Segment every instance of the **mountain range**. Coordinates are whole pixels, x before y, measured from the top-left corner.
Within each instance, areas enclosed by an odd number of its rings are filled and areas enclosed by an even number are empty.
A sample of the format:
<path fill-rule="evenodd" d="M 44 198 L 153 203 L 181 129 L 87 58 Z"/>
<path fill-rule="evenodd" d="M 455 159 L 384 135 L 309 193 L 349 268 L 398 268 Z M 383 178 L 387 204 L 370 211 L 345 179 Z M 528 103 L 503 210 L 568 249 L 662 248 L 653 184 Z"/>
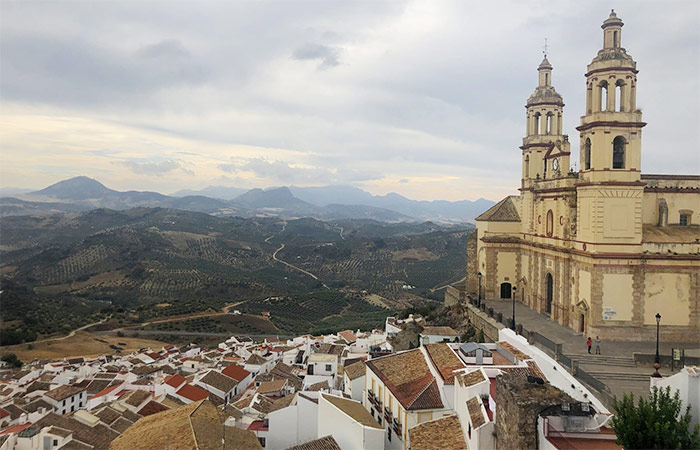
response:
<path fill-rule="evenodd" d="M 322 219 L 368 219 L 390 222 L 413 221 L 426 219 L 445 222 L 469 222 L 495 203 L 484 198 L 473 202 L 468 200 L 454 202 L 444 201 L 420 201 L 412 200 L 395 193 L 377 196 L 351 186 L 300 187 L 295 186 L 248 190 L 219 186 L 211 186 L 198 191 L 192 190 L 182 190 L 170 195 L 147 191 L 116 191 L 89 177 L 81 176 L 59 182 L 38 191 L 17 193 L 11 197 L 0 197 L 0 210 L 3 215 L 44 214 L 83 211 L 100 208 L 122 210 L 137 207 L 158 207 L 179 209 L 221 216 L 236 215 L 245 217 L 254 216 L 311 217 Z"/>

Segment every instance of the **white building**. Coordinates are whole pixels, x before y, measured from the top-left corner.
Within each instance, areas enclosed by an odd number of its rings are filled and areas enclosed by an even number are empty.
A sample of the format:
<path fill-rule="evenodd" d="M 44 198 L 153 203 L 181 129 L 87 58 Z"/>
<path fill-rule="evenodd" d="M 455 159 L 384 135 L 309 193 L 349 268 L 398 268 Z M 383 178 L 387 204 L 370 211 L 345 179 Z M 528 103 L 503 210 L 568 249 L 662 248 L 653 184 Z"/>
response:
<path fill-rule="evenodd" d="M 265 448 L 269 450 L 285 449 L 289 447 L 307 442 L 317 438 L 318 420 L 318 399 L 307 396 L 305 393 L 297 393 L 292 403 L 287 407 L 271 412 L 267 415 L 268 423 L 268 428 L 267 439 Z"/>
<path fill-rule="evenodd" d="M 336 355 L 319 353 L 314 353 L 309 356 L 307 363 L 307 371 L 308 375 L 325 376 L 331 377 L 334 381 L 338 371 L 338 359 Z"/>
<path fill-rule="evenodd" d="M 450 327 L 446 326 L 426 326 L 421 333 L 421 344 L 428 344 L 446 342 L 456 342 L 458 339 L 458 333 Z"/>
<path fill-rule="evenodd" d="M 318 401 L 318 435 L 323 436 L 331 435 L 342 449 L 365 449 L 372 450 L 384 448 L 384 433 L 382 428 L 359 402 L 328 394 L 320 394 Z"/>
<path fill-rule="evenodd" d="M 361 402 L 363 402 L 365 397 L 365 377 L 366 367 L 364 361 L 357 361 L 350 365 L 344 367 L 344 375 L 343 392 L 348 395 L 354 400 Z"/>
<path fill-rule="evenodd" d="M 700 369 L 696 366 L 686 366 L 679 372 L 669 377 L 663 378 L 651 378 L 651 387 L 657 386 L 658 388 L 663 389 L 670 386 L 672 396 L 678 390 L 682 403 L 682 408 L 683 412 L 690 405 L 692 418 L 691 425 L 691 429 L 700 423 Z"/>
<path fill-rule="evenodd" d="M 47 402 L 53 406 L 54 410 L 57 414 L 64 414 L 78 410 L 78 409 L 87 407 L 87 397 L 86 388 L 69 385 L 62 385 L 48 392 L 43 396 Z"/>

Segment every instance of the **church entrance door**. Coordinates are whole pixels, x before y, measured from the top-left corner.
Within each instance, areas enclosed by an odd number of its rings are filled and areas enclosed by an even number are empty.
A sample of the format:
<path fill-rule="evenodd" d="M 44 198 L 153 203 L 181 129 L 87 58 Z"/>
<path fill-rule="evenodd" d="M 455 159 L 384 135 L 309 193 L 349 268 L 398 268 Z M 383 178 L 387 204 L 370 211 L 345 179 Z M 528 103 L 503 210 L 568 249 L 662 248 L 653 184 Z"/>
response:
<path fill-rule="evenodd" d="M 550 315 L 552 311 L 553 293 L 553 278 L 551 274 L 547 274 L 546 283 L 547 284 L 546 289 L 546 299 L 545 312 Z"/>
<path fill-rule="evenodd" d="M 500 298 L 503 299 L 509 299 L 511 298 L 512 288 L 510 283 L 505 282 L 501 284 L 501 293 Z"/>

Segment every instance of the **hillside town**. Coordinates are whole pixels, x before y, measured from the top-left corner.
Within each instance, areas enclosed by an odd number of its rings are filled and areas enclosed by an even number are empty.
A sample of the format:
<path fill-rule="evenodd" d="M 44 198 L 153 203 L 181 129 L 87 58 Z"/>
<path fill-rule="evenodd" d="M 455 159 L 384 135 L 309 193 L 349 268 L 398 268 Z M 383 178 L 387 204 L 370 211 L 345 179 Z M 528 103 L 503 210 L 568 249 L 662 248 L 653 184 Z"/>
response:
<path fill-rule="evenodd" d="M 502 329 L 495 343 L 461 342 L 452 328 L 424 326 L 419 347 L 394 352 L 393 339 L 409 322 L 425 322 L 420 315 L 403 320 L 387 317 L 384 331 L 356 332 L 349 330 L 322 336 L 303 335 L 284 342 L 272 337 L 257 343 L 246 336 L 233 336 L 209 350 L 193 343 L 179 348 L 168 344 L 159 349 L 145 348 L 135 353 L 49 361 L 35 360 L 16 370 L 5 369 L 0 391 L 0 450 L 197 448 L 202 449 L 312 449 L 547 448 L 620 448 L 609 422 L 612 415 L 606 406 L 554 359 L 510 330 Z"/>

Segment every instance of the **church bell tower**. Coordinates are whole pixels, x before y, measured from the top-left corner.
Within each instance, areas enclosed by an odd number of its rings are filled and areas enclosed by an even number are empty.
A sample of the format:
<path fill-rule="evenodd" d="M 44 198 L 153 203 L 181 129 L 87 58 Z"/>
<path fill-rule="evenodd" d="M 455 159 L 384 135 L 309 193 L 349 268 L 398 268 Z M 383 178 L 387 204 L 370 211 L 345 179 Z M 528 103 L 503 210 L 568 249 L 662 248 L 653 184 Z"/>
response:
<path fill-rule="evenodd" d="M 577 129 L 580 133 L 580 164 L 578 198 L 578 239 L 595 245 L 588 251 L 617 251 L 632 250 L 631 244 L 641 244 L 642 230 L 642 204 L 643 184 L 641 180 L 641 130 L 646 125 L 642 120 L 642 112 L 636 108 L 637 64 L 621 45 L 623 21 L 612 11 L 602 25 L 603 33 L 603 47 L 587 67 L 586 78 L 586 110 Z M 615 244 L 628 246 L 615 248 Z"/>

